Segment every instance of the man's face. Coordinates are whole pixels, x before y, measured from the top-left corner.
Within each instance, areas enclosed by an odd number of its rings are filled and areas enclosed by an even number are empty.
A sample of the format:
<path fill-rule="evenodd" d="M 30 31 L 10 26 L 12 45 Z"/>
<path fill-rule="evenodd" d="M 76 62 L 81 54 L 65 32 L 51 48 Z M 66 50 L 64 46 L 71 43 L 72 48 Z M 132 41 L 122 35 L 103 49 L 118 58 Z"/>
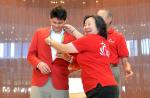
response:
<path fill-rule="evenodd" d="M 60 32 L 63 28 L 63 27 L 66 22 L 65 20 L 61 20 L 57 18 L 50 18 L 50 22 L 53 30 L 56 32 Z"/>

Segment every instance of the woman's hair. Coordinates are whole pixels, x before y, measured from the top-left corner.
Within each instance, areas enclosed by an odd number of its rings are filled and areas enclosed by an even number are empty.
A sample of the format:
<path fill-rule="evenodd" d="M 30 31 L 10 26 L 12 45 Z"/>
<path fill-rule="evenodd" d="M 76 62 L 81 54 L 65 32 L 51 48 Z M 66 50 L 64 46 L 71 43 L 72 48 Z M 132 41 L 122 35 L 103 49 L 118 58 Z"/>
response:
<path fill-rule="evenodd" d="M 105 22 L 101 16 L 93 15 L 88 15 L 90 16 L 85 16 L 84 19 L 84 23 L 85 25 L 85 21 L 89 18 L 92 17 L 95 21 L 96 26 L 98 31 L 98 34 L 106 39 L 107 39 L 107 26 Z"/>

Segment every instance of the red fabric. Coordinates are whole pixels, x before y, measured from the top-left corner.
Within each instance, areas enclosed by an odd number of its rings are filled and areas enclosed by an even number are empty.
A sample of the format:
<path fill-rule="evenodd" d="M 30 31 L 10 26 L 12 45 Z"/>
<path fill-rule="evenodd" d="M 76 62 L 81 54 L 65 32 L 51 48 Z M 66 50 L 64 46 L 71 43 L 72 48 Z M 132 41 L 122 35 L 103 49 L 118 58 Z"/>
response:
<path fill-rule="evenodd" d="M 116 31 L 112 28 L 111 27 L 108 31 L 108 39 L 110 51 L 110 63 L 113 64 L 117 65 L 119 63 L 119 59 L 124 57 L 128 57 L 129 55 L 126 43 L 126 41 L 123 35 L 121 35 L 123 34 Z"/>
<path fill-rule="evenodd" d="M 86 92 L 96 87 L 96 86 L 99 82 L 102 86 L 117 85 L 117 84 L 112 74 L 109 64 L 109 55 L 108 57 L 109 52 L 107 40 L 106 40 L 100 36 L 95 34 L 91 34 L 72 42 L 74 46 L 75 46 L 79 53 L 77 56 L 77 60 L 79 64 L 80 65 L 82 70 L 81 71 L 81 75 L 83 86 L 83 87 L 85 91 Z"/>
<path fill-rule="evenodd" d="M 69 72 L 71 73 L 75 71 L 82 69 L 81 68 L 76 59 L 76 58 L 78 54 L 72 54 L 73 56 L 73 62 L 69 65 L 68 69 L 69 67 Z"/>
<path fill-rule="evenodd" d="M 32 81 L 32 85 L 41 86 L 42 86 L 47 82 L 49 77 L 51 76 L 52 82 L 55 88 L 60 90 L 64 89 L 64 90 L 68 89 L 68 73 L 69 75 L 68 67 L 69 63 L 68 62 L 58 58 L 54 61 L 52 62 L 51 50 L 50 46 L 45 43 L 45 38 L 47 38 L 50 34 L 50 27 L 46 28 L 44 28 L 38 29 L 35 33 L 33 37 L 29 48 L 28 53 L 27 59 L 32 66 L 33 66 Z M 47 63 L 49 66 L 51 70 L 51 73 L 47 75 L 43 75 L 36 67 L 41 61 Z M 72 41 L 76 39 L 71 35 L 65 32 L 64 35 L 64 42 L 62 43 L 67 43 Z"/>

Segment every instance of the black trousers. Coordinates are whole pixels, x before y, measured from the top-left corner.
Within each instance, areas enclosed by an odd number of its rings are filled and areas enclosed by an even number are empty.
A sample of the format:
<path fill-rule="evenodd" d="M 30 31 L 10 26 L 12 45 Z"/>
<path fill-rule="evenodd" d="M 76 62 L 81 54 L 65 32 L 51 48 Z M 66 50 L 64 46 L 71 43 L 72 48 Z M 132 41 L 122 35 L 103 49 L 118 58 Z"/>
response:
<path fill-rule="evenodd" d="M 99 84 L 97 84 L 96 88 L 95 88 L 91 90 L 86 93 L 87 98 L 118 98 L 119 92 L 118 86 L 107 86 L 103 87 Z"/>

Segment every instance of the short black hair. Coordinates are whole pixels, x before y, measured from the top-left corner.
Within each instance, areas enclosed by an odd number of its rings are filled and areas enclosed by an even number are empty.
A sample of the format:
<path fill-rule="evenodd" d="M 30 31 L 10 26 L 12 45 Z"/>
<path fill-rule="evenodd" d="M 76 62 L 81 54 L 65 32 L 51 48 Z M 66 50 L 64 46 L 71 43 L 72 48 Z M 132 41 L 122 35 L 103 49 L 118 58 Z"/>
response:
<path fill-rule="evenodd" d="M 96 26 L 98 30 L 98 34 L 106 39 L 107 39 L 107 26 L 105 22 L 101 16 L 93 15 L 87 15 L 89 16 L 85 16 L 84 21 L 84 25 L 85 23 L 85 22 L 88 18 L 92 17 L 95 21 Z"/>
<path fill-rule="evenodd" d="M 55 9 L 54 7 L 50 13 L 50 18 L 57 18 L 61 20 L 66 20 L 67 16 L 67 11 L 61 6 L 56 6 Z"/>

